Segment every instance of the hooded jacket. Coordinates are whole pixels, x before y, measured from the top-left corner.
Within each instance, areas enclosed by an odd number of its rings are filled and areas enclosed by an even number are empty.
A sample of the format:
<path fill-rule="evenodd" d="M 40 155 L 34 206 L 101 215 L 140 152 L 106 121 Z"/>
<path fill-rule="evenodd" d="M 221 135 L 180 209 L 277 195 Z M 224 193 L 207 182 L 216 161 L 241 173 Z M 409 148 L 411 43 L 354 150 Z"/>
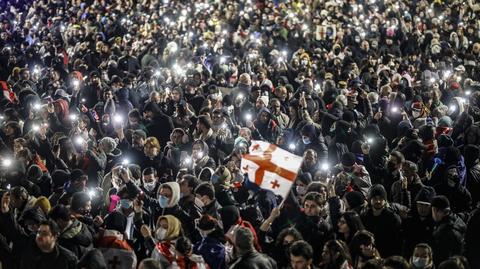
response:
<path fill-rule="evenodd" d="M 280 128 L 275 121 L 272 120 L 272 115 L 269 109 L 265 108 L 260 109 L 260 110 L 257 115 L 257 119 L 254 123 L 255 129 L 252 133 L 252 137 L 256 140 L 262 140 L 267 141 L 271 143 L 275 143 L 277 139 L 277 138 L 280 134 Z M 268 119 L 267 123 L 263 123 L 259 120 L 260 114 L 265 111 L 268 115 Z"/>

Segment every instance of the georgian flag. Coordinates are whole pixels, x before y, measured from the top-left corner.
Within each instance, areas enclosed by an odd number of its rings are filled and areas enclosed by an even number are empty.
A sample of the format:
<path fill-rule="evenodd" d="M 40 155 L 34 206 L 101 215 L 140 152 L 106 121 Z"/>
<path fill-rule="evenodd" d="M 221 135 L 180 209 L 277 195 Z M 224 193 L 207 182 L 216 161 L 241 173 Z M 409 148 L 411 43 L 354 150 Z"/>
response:
<path fill-rule="evenodd" d="M 11 103 L 14 103 L 16 100 L 17 99 L 15 94 L 10 88 L 6 81 L 0 81 L 0 88 L 2 89 L 3 93 L 3 97 Z"/>
<path fill-rule="evenodd" d="M 261 141 L 252 141 L 252 145 L 250 147 L 250 154 L 243 155 L 241 163 L 241 167 L 242 173 L 248 174 L 249 180 L 264 189 L 270 190 L 276 194 L 285 198 L 288 194 L 296 178 L 299 169 L 300 169 L 303 159 L 302 157 L 295 155 L 272 144 Z"/>

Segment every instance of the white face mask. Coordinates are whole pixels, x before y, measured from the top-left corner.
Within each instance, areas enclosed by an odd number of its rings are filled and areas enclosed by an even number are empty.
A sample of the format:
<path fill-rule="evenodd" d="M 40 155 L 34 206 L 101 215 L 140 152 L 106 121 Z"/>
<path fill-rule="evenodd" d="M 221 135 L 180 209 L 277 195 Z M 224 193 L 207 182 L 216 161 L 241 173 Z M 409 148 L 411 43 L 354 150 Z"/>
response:
<path fill-rule="evenodd" d="M 150 192 L 153 191 L 156 185 L 156 182 L 154 181 L 148 183 L 144 183 L 144 188 L 148 191 Z"/>
<path fill-rule="evenodd" d="M 156 239 L 160 240 L 164 240 L 166 236 L 167 230 L 162 227 L 161 227 L 156 230 L 155 235 Z"/>
<path fill-rule="evenodd" d="M 421 113 L 416 111 L 412 111 L 412 115 L 415 119 L 416 118 L 420 117 Z"/>
<path fill-rule="evenodd" d="M 204 202 L 200 199 L 197 197 L 195 197 L 195 201 L 194 202 L 197 207 L 202 208 L 205 206 Z"/>

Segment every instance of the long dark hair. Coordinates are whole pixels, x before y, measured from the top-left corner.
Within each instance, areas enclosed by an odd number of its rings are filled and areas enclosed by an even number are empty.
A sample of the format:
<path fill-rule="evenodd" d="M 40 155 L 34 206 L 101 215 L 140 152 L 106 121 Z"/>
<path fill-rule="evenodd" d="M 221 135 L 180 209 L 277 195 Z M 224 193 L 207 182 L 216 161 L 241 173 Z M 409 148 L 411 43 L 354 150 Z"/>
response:
<path fill-rule="evenodd" d="M 324 264 L 323 268 L 328 269 L 337 269 L 341 268 L 345 261 L 352 265 L 352 261 L 350 253 L 348 247 L 344 241 L 338 240 L 329 240 L 325 245 L 325 249 L 328 250 L 331 260 L 327 263 Z M 338 254 L 337 258 L 333 258 L 333 256 Z"/>
<path fill-rule="evenodd" d="M 303 240 L 303 238 L 300 232 L 296 229 L 292 227 L 290 227 L 283 229 L 278 235 L 275 243 L 277 247 L 282 247 L 283 245 L 283 240 L 284 240 L 286 236 L 291 235 L 293 238 L 294 236 L 294 242 L 296 241 Z"/>
<path fill-rule="evenodd" d="M 342 214 L 342 215 L 350 231 L 348 238 L 344 238 L 346 242 L 350 242 L 354 236 L 358 231 L 365 230 L 365 228 L 358 213 L 354 211 L 347 211 Z"/>

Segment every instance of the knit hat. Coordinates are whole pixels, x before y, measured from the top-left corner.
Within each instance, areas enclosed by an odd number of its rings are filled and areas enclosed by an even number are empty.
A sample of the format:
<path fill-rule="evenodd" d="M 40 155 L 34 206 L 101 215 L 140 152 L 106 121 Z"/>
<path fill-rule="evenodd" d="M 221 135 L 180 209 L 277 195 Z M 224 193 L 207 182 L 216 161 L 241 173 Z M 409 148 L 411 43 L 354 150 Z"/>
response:
<path fill-rule="evenodd" d="M 443 195 L 439 195 L 434 197 L 431 203 L 431 206 L 441 210 L 450 209 L 450 203 L 447 197 Z"/>
<path fill-rule="evenodd" d="M 38 165 L 31 165 L 28 170 L 27 175 L 27 179 L 35 183 L 36 182 L 42 177 L 43 173 L 41 169 Z"/>
<path fill-rule="evenodd" d="M 448 116 L 444 116 L 440 118 L 438 122 L 438 127 L 448 127 L 448 128 L 452 127 L 453 122 L 451 118 Z"/>
<path fill-rule="evenodd" d="M 254 237 L 250 229 L 249 229 L 245 227 L 240 227 L 236 230 L 235 235 L 235 245 L 238 249 L 245 250 L 251 249 L 253 247 Z"/>
<path fill-rule="evenodd" d="M 387 193 L 383 185 L 377 184 L 370 188 L 369 195 L 369 200 L 370 200 L 374 197 L 380 196 L 381 197 L 386 200 L 387 198 Z"/>
<path fill-rule="evenodd" d="M 257 98 L 257 102 L 258 100 L 262 101 L 265 106 L 268 106 L 269 102 L 269 97 L 264 95 L 260 96 Z"/>
<path fill-rule="evenodd" d="M 301 134 L 307 136 L 311 138 L 315 137 L 316 132 L 315 128 L 313 124 L 305 124 L 301 130 Z"/>
<path fill-rule="evenodd" d="M 121 212 L 115 211 L 106 216 L 106 217 L 104 221 L 105 225 L 105 228 L 109 230 L 113 230 L 117 231 L 122 234 L 124 233 L 127 226 L 127 217 L 123 214 Z"/>
<path fill-rule="evenodd" d="M 360 192 L 356 191 L 351 191 L 353 192 L 348 192 L 345 194 L 345 198 L 348 204 L 350 209 L 352 209 L 362 205 L 363 204 L 364 204 L 365 199 L 364 195 Z"/>
<path fill-rule="evenodd" d="M 420 102 L 413 102 L 411 106 L 412 111 L 415 111 L 420 112 L 422 110 L 423 106 L 424 105 Z"/>
<path fill-rule="evenodd" d="M 353 122 L 355 119 L 354 113 L 352 111 L 348 110 L 344 112 L 342 116 L 342 119 L 348 122 Z"/>
<path fill-rule="evenodd" d="M 433 188 L 422 188 L 414 199 L 415 202 L 421 204 L 431 204 L 435 194 L 435 192 Z"/>
<path fill-rule="evenodd" d="M 355 159 L 356 160 L 355 154 L 351 152 L 347 152 L 343 154 L 341 158 L 341 164 L 345 166 L 352 166 L 356 163 Z"/>
<path fill-rule="evenodd" d="M 240 136 L 238 137 L 234 140 L 234 147 L 236 148 L 242 146 L 248 147 L 248 143 L 246 139 L 244 137 Z"/>
<path fill-rule="evenodd" d="M 54 170 L 51 175 L 52 179 L 53 188 L 63 187 L 63 186 L 66 182 L 70 181 L 70 174 L 67 172 L 63 170 L 57 170 L 59 169 L 55 170 Z"/>
<path fill-rule="evenodd" d="M 133 133 L 133 135 L 138 136 L 144 139 L 148 138 L 147 137 L 147 133 L 146 135 L 145 131 L 141 130 L 135 130 Z"/>
<path fill-rule="evenodd" d="M 70 181 L 72 181 L 72 182 L 80 180 L 83 177 L 87 175 L 80 169 L 75 169 L 71 172 L 70 177 Z"/>
<path fill-rule="evenodd" d="M 108 154 L 114 151 L 114 150 L 117 146 L 117 141 L 114 139 L 110 137 L 104 137 L 99 141 L 99 145 L 101 145 L 105 151 L 106 154 Z"/>

